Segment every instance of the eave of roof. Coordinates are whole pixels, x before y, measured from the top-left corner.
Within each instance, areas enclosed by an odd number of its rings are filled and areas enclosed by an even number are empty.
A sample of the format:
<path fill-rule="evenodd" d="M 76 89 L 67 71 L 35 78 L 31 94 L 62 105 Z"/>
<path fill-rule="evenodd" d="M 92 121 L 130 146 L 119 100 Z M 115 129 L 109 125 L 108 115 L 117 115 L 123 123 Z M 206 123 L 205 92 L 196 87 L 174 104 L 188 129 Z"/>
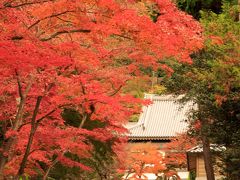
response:
<path fill-rule="evenodd" d="M 226 150 L 226 147 L 222 145 L 215 144 L 211 144 L 210 146 L 210 150 L 214 152 L 221 152 Z M 200 145 L 196 146 L 188 150 L 187 149 L 187 153 L 202 153 L 203 151 L 203 145 Z"/>
<path fill-rule="evenodd" d="M 153 136 L 145 137 L 147 136 L 143 137 L 139 137 L 129 136 L 129 140 L 163 140 L 161 141 L 167 140 L 171 140 L 177 138 L 175 137 L 168 137 L 164 136 L 164 137 Z"/>

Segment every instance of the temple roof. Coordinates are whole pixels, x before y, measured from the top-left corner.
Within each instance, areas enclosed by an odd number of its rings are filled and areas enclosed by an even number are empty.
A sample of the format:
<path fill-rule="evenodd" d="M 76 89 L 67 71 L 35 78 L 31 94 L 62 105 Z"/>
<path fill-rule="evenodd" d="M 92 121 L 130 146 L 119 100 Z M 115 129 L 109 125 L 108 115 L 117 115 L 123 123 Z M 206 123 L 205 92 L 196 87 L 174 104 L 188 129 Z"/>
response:
<path fill-rule="evenodd" d="M 194 107 L 192 102 L 188 102 L 184 105 L 179 103 L 178 100 L 184 96 L 173 97 L 175 96 L 169 95 L 159 96 L 150 94 L 145 96 L 146 99 L 150 99 L 153 103 L 147 106 L 144 106 L 138 122 L 134 125 L 130 123 L 127 127 L 129 131 L 129 136 L 130 140 L 166 140 L 174 138 L 178 133 L 182 133 L 186 131 L 188 125 L 186 121 L 187 119 L 187 113 Z"/>

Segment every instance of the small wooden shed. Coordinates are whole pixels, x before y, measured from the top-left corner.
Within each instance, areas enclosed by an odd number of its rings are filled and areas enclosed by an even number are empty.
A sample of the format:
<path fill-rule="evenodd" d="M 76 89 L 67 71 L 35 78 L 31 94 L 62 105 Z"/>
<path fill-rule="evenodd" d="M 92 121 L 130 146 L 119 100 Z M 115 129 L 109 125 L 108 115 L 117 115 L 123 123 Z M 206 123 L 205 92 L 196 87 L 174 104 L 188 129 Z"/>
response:
<path fill-rule="evenodd" d="M 198 145 L 198 146 L 192 148 L 187 151 L 187 155 L 188 171 L 195 176 L 196 180 L 206 180 L 206 174 L 204 160 L 203 153 L 203 149 L 202 145 Z M 219 152 L 226 150 L 224 146 L 222 146 L 214 144 L 211 144 L 210 148 L 216 155 L 218 151 Z M 221 179 L 222 177 L 219 172 L 219 169 L 216 167 L 214 167 L 215 173 L 215 178 L 217 179 Z M 216 161 L 218 161 L 217 159 Z"/>

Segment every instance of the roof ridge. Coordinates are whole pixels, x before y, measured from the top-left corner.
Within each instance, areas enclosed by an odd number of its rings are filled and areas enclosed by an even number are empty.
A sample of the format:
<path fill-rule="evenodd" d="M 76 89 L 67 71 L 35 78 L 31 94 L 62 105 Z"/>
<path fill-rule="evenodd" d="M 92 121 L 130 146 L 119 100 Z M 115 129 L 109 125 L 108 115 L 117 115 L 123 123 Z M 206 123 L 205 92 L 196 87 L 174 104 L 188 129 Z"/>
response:
<path fill-rule="evenodd" d="M 183 95 L 174 95 L 170 94 L 166 95 L 149 94 L 145 94 L 144 98 L 146 99 L 155 100 L 163 100 L 176 101 L 181 99 L 186 95 L 181 94 Z"/>
<path fill-rule="evenodd" d="M 143 125 L 145 124 L 143 123 L 137 123 L 137 124 L 128 128 L 128 130 L 131 130 Z"/>

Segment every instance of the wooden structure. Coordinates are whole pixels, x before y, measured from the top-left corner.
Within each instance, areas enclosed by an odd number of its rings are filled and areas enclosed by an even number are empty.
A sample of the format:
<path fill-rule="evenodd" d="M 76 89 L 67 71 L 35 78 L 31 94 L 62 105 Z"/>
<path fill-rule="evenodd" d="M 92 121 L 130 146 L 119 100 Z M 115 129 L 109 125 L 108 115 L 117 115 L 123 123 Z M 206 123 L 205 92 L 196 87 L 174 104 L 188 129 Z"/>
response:
<path fill-rule="evenodd" d="M 194 174 L 196 178 L 196 180 L 206 180 L 207 177 L 206 176 L 205 166 L 204 162 L 203 151 L 202 145 L 197 145 L 199 146 L 194 147 L 187 151 L 187 156 L 188 170 L 189 172 Z M 225 147 L 223 146 L 213 144 L 212 143 L 210 148 L 215 155 L 218 153 L 216 152 L 220 152 L 225 150 Z M 215 172 L 215 176 L 216 180 L 217 180 L 222 178 L 217 167 L 214 167 Z M 216 155 L 216 162 L 217 160 L 218 159 Z"/>
<path fill-rule="evenodd" d="M 160 151 L 164 157 L 165 153 L 162 149 L 163 145 L 175 138 L 180 133 L 186 132 L 188 124 L 186 121 L 188 119 L 187 114 L 189 112 L 194 108 L 193 102 L 188 102 L 183 105 L 178 101 L 184 96 L 182 95 L 177 97 L 170 95 L 160 95 L 162 96 L 151 94 L 145 94 L 145 99 L 151 100 L 151 104 L 143 107 L 142 112 L 139 118 L 138 122 L 132 123 L 128 123 L 126 126 L 129 132 L 128 136 L 129 138 L 129 144 L 139 144 L 143 143 L 150 142 L 158 146 Z M 182 180 L 187 180 L 188 173 L 185 169 L 177 173 Z M 154 174 L 149 173 L 145 173 L 149 179 L 153 180 L 157 178 Z"/>

